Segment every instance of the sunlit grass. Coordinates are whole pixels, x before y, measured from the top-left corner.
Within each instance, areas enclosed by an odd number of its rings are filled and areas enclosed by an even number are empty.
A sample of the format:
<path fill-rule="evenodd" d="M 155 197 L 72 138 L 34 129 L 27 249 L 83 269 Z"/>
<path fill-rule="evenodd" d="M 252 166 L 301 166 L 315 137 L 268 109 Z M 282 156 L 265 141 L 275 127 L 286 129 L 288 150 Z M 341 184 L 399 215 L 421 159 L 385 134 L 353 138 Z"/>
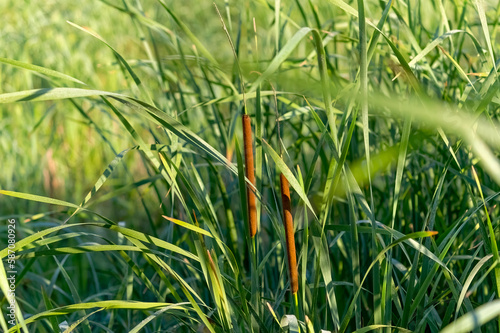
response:
<path fill-rule="evenodd" d="M 87 2 L 46 1 L 25 5 L 10 0 L 1 5 L 5 18 L 0 26 L 5 47 L 0 62 L 1 137 L 0 217 L 16 220 L 16 265 L 17 327 L 7 323 L 7 268 L 0 267 L 2 330 L 30 332 L 78 331 L 91 332 L 250 332 L 353 332 L 380 331 L 389 332 L 498 332 L 500 278 L 498 245 L 500 165 L 499 156 L 497 6 L 486 2 L 297 0 L 287 1 L 208 1 L 124 0 Z M 5 267 L 8 254 L 6 235 L 0 241 Z M 0 227 L 7 236 L 7 222 Z"/>

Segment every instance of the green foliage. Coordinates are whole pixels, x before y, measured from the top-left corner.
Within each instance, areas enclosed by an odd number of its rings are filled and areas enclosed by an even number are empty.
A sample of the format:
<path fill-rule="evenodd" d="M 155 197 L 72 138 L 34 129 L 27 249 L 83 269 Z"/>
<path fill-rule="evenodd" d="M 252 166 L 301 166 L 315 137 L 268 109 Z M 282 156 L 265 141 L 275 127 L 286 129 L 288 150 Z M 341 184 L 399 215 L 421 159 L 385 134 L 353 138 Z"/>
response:
<path fill-rule="evenodd" d="M 334 332 L 498 332 L 500 328 L 500 255 L 498 251 L 500 211 L 500 145 L 497 22 L 499 9 L 487 2 L 413 1 L 316 0 L 274 1 L 217 1 L 218 13 L 210 1 L 136 0 L 75 2 L 63 1 L 24 2 L 8 0 L 0 5 L 5 17 L 0 26 L 6 51 L 0 59 L 0 151 L 2 162 L 0 197 L 1 235 L 8 235 L 8 220 L 16 220 L 16 326 L 7 322 L 9 279 L 7 236 L 0 238 L 1 327 L 4 331 L 54 332 L 67 322 L 66 332 L 319 332 L 323 330 Z M 300 291 L 290 294 L 278 174 L 283 173 L 291 185 Z M 252 117 L 257 180 L 255 187 L 244 175 L 241 121 L 243 111 Z M 256 194 L 259 225 L 255 238 L 248 237 L 246 186 Z"/>

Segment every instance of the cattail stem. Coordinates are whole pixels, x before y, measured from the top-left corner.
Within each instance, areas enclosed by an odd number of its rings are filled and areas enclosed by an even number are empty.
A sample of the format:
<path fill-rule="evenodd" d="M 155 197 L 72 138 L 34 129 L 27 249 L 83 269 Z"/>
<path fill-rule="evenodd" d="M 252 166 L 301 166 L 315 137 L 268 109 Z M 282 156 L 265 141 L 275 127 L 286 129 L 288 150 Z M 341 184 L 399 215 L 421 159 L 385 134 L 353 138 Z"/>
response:
<path fill-rule="evenodd" d="M 300 313 L 298 301 L 298 293 L 294 293 L 293 296 L 293 300 L 295 311 L 295 315 L 297 319 L 298 321 L 300 317 Z"/>
<path fill-rule="evenodd" d="M 254 161 L 253 148 L 252 137 L 251 120 L 247 113 L 242 115 L 243 131 L 244 146 L 245 164 L 245 174 L 249 181 L 255 186 L 256 183 L 254 169 Z M 254 192 L 247 186 L 247 199 L 248 211 L 249 227 L 250 237 L 253 238 L 257 231 L 257 222 L 256 199 Z"/>
<path fill-rule="evenodd" d="M 289 185 L 288 181 L 282 172 L 280 175 L 281 192 L 283 209 L 283 218 L 286 236 L 286 246 L 290 279 L 290 282 L 292 294 L 296 294 L 298 290 L 298 272 L 296 258 L 296 254 L 294 234 L 293 217 L 292 219 L 290 194 Z"/>

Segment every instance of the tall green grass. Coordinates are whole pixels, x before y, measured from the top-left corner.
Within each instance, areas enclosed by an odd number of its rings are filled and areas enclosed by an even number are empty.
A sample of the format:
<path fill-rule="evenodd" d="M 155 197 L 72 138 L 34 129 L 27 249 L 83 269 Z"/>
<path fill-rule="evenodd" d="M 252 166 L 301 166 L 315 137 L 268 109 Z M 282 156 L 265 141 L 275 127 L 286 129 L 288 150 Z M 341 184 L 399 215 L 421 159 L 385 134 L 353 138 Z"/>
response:
<path fill-rule="evenodd" d="M 4 331 L 43 332 L 199 332 L 368 332 L 500 332 L 499 206 L 500 162 L 497 19 L 499 5 L 487 2 L 417 1 L 222 1 L 215 3 L 202 1 L 104 0 L 77 5 L 69 1 L 23 2 L 6 1 L 1 5 L 5 18 L 0 26 L 6 51 L 0 55 L 1 152 L 0 212 L 1 220 L 16 219 L 17 308 L 15 328 L 7 324 L 6 267 L 0 267 L 1 310 L 0 325 Z M 1 224 L 1 258 L 7 259 L 7 222 Z M 253 134 L 243 136 L 241 115 L 251 118 Z M 289 258 L 291 252 L 297 261 L 298 282 Z M 290 196 L 281 193 L 280 183 L 289 183 Z M 256 213 L 256 235 L 248 224 Z M 254 166 L 255 181 L 244 175 Z"/>

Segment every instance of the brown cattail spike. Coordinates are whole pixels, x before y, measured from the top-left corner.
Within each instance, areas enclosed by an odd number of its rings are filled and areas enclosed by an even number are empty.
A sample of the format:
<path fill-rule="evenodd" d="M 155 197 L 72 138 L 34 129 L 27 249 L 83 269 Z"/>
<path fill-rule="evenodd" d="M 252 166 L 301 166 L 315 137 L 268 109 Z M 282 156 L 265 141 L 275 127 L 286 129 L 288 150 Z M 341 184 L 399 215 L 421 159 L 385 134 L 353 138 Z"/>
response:
<path fill-rule="evenodd" d="M 286 247 L 287 251 L 288 263 L 290 279 L 291 290 L 293 294 L 297 293 L 298 289 L 298 274 L 296 258 L 296 254 L 294 234 L 293 218 L 292 217 L 289 185 L 288 181 L 282 172 L 280 175 L 281 192 L 283 209 L 283 218 L 286 236 Z"/>
<path fill-rule="evenodd" d="M 243 114 L 242 118 L 243 128 L 244 147 L 245 163 L 245 174 L 249 181 L 255 186 L 256 183 L 254 169 L 254 161 L 252 139 L 251 119 L 247 114 Z M 257 231 L 257 219 L 256 202 L 256 198 L 254 193 L 247 185 L 247 203 L 248 209 L 249 227 L 250 237 L 253 238 Z"/>

